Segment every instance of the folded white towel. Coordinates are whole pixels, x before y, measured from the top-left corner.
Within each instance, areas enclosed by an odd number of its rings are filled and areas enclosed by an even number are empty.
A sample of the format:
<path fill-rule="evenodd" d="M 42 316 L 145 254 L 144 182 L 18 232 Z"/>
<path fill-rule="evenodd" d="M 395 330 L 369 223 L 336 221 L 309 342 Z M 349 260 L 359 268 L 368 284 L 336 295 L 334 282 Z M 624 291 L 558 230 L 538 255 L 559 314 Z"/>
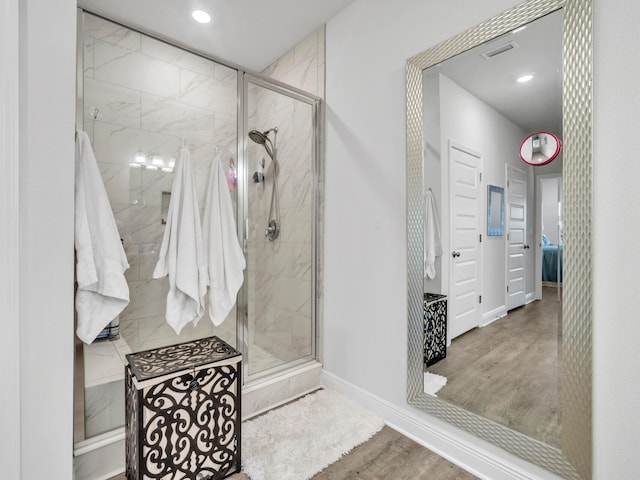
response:
<path fill-rule="evenodd" d="M 109 201 L 88 136 L 84 131 L 78 131 L 76 137 L 75 222 L 76 273 L 78 286 L 76 294 L 77 326 L 77 335 L 84 342 L 90 345 L 110 321 L 117 317 L 129 303 L 129 288 L 123 273 L 129 267 Z"/>
<path fill-rule="evenodd" d="M 202 243 L 202 233 L 195 184 L 191 167 L 189 150 L 182 146 L 177 159 L 167 218 L 158 261 L 153 273 L 153 278 L 161 278 L 168 275 L 170 286 L 166 304 L 166 319 L 178 335 L 184 326 L 191 322 L 197 323 L 205 312 L 205 297 L 208 280 L 206 263 Z"/>
<path fill-rule="evenodd" d="M 431 279 L 435 278 L 436 274 L 436 270 L 435 265 L 436 257 L 442 254 L 441 236 L 434 195 L 430 189 L 428 189 L 426 195 L 425 221 L 424 238 L 424 266 L 427 277 Z"/>
<path fill-rule="evenodd" d="M 243 282 L 243 271 L 246 265 L 243 253 L 238 241 L 234 212 L 223 165 L 223 158 L 229 158 L 230 154 L 224 150 L 213 159 L 210 175 L 205 207 L 203 225 L 203 236 L 204 246 L 207 258 L 209 281 L 209 315 L 215 326 L 220 325 L 226 318 L 236 301 L 236 295 Z"/>

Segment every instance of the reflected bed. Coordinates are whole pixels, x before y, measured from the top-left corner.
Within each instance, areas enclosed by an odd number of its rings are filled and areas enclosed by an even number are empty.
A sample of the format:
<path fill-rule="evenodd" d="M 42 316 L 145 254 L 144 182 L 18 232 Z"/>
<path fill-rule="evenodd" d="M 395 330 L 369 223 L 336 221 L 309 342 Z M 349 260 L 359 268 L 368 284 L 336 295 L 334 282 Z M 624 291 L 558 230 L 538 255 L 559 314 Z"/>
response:
<path fill-rule="evenodd" d="M 562 261 L 563 245 L 553 245 L 542 246 L 542 282 L 558 282 L 558 275 L 559 277 L 559 281 L 562 282 Z"/>

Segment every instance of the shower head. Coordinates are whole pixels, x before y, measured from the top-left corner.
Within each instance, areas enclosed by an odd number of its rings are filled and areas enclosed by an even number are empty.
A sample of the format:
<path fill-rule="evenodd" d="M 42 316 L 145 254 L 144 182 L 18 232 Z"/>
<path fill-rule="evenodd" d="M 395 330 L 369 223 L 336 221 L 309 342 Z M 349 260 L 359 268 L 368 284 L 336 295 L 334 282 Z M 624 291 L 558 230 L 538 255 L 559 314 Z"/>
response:
<path fill-rule="evenodd" d="M 268 136 L 269 133 L 273 131 L 276 135 L 278 131 L 278 127 L 274 127 L 264 132 L 262 132 L 255 130 L 251 130 L 248 134 L 249 138 L 254 142 L 258 144 L 263 145 L 268 154 L 273 161 L 274 158 L 274 150 L 275 152 L 274 144 Z"/>
<path fill-rule="evenodd" d="M 276 135 L 278 132 L 278 127 L 274 127 L 262 132 L 255 130 L 251 130 L 248 135 L 249 135 L 250 139 L 256 143 L 264 145 L 267 141 L 271 142 L 272 141 L 268 138 L 268 134 L 273 131 Z"/>
<path fill-rule="evenodd" d="M 265 145 L 267 141 L 270 141 L 267 136 L 268 130 L 266 133 L 260 132 L 256 130 L 251 130 L 248 135 L 250 139 L 254 142 L 258 144 Z"/>

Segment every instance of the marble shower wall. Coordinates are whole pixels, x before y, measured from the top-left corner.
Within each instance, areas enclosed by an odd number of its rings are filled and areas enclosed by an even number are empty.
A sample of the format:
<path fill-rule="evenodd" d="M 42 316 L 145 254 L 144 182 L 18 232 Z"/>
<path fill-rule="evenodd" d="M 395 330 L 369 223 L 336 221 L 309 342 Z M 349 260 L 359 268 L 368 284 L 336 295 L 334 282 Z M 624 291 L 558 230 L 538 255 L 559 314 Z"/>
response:
<path fill-rule="evenodd" d="M 322 26 L 312 33 L 283 55 L 279 59 L 264 70 L 262 74 L 324 99 L 325 95 L 325 26 Z"/>
<path fill-rule="evenodd" d="M 250 226 L 248 247 L 249 315 L 249 344 L 258 346 L 285 363 L 311 354 L 314 334 L 312 327 L 312 285 L 314 280 L 312 276 L 313 194 L 313 108 L 309 105 L 254 85 L 249 86 L 249 129 L 265 130 L 278 126 L 277 144 L 280 169 L 278 176 L 280 196 L 281 236 L 272 243 L 263 236 L 267 224 L 273 181 L 273 169 L 269 158 L 262 148 L 254 144 L 249 144 L 249 173 L 255 171 L 258 162 L 264 159 L 266 166 L 266 182 L 257 184 L 249 183 L 249 208 Z M 261 73 L 270 77 L 320 97 L 324 97 L 324 26 L 310 35 Z M 317 208 L 322 209 L 322 195 Z M 256 372 L 249 362 L 250 373 Z M 317 178 L 322 182 L 321 169 Z"/>
<path fill-rule="evenodd" d="M 120 316 L 120 332 L 133 352 L 216 334 L 234 346 L 236 342 L 236 317 L 234 309 L 221 327 L 214 328 L 206 313 L 196 328 L 189 324 L 178 337 L 164 319 L 168 279 L 152 280 L 152 273 L 158 258 L 159 248 L 164 229 L 162 222 L 162 192 L 170 192 L 174 175 L 159 168 L 155 170 L 135 166 L 137 155 L 143 154 L 150 165 L 154 158 L 161 158 L 167 168 L 177 155 L 180 139 L 184 137 L 190 149 L 201 213 L 203 208 L 211 162 L 215 152 L 236 163 L 237 125 L 237 71 L 89 14 L 84 14 L 84 128 L 90 136 L 120 233 L 130 266 L 126 274 L 129 285 L 131 302 Z M 238 200 L 235 189 L 231 194 L 235 204 Z"/>

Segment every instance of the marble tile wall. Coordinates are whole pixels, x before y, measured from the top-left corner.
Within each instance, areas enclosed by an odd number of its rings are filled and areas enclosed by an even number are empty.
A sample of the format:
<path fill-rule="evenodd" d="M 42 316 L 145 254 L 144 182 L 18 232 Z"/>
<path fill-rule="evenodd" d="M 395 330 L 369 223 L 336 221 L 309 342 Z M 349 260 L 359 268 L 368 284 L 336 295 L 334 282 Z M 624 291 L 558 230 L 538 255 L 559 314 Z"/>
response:
<path fill-rule="evenodd" d="M 174 174 L 160 169 L 134 168 L 137 154 L 145 155 L 148 164 L 155 157 L 161 158 L 167 168 L 176 157 L 181 137 L 185 139 L 190 149 L 200 208 L 203 209 L 210 166 L 215 151 L 226 155 L 236 163 L 237 125 L 237 72 L 231 69 L 89 14 L 84 15 L 84 126 L 91 139 L 124 246 L 130 266 L 126 274 L 130 289 L 131 302 L 120 316 L 120 333 L 133 352 L 216 334 L 231 344 L 236 345 L 236 317 L 234 309 L 221 327 L 214 328 L 207 315 L 196 326 L 188 325 L 178 338 L 164 318 L 168 279 L 152 280 L 152 273 L 155 266 L 164 229 L 161 219 L 162 192 L 170 192 Z M 237 193 L 234 189 L 231 196 L 237 204 Z"/>
<path fill-rule="evenodd" d="M 321 98 L 325 98 L 325 26 L 322 26 L 304 39 L 298 44 L 283 55 L 279 59 L 264 70 L 263 74 L 317 96 Z"/>

